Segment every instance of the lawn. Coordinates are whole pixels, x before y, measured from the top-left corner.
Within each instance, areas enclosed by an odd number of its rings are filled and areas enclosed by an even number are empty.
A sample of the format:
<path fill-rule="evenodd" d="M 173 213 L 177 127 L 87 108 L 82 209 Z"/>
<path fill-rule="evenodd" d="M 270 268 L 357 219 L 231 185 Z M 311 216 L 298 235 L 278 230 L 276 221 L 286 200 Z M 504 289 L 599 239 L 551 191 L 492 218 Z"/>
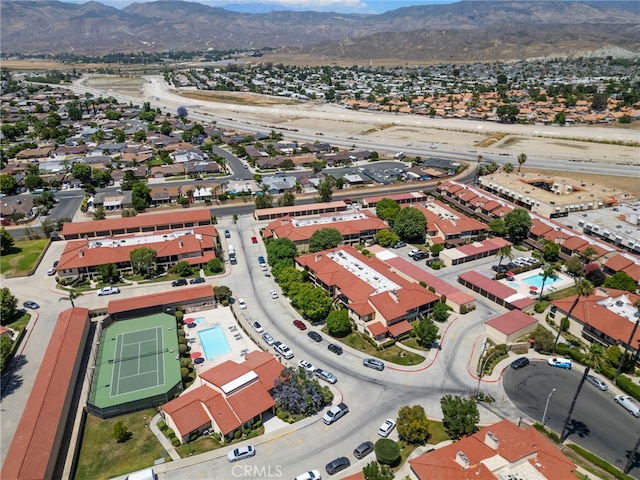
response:
<path fill-rule="evenodd" d="M 388 362 L 403 366 L 420 364 L 426 359 L 419 355 L 402 349 L 398 346 L 394 345 L 383 350 L 378 350 L 364 340 L 359 332 L 353 332 L 347 336 L 339 339 L 343 343 L 363 352 L 370 356 L 375 357 Z"/>
<path fill-rule="evenodd" d="M 401 341 L 402 344 L 410 348 L 411 348 L 427 352 L 430 350 L 420 345 L 419 344 L 416 337 L 411 337 L 409 338 Z"/>
<path fill-rule="evenodd" d="M 153 466 L 155 460 L 163 456 L 164 450 L 145 422 L 145 416 L 147 423 L 157 413 L 154 408 L 105 420 L 102 420 L 92 415 L 88 415 L 84 431 L 78 463 L 78 468 L 75 478 L 79 480 L 93 480 L 106 479 Z M 113 425 L 121 420 L 132 435 L 130 439 L 123 443 L 117 443 L 113 436 Z M 166 461 L 170 461 L 170 457 L 165 454 Z"/>
<path fill-rule="evenodd" d="M 33 240 L 16 241 L 14 247 L 11 252 L 0 257 L 0 272 L 8 278 L 15 277 L 24 276 L 35 267 L 38 260 L 48 244 L 49 239 L 39 239 Z"/>

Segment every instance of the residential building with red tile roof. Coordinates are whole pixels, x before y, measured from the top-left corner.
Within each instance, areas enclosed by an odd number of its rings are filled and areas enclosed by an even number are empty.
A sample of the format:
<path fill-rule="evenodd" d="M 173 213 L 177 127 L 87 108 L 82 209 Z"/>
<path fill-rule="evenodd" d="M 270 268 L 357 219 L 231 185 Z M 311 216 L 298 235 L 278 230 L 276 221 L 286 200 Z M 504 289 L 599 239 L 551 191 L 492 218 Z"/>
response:
<path fill-rule="evenodd" d="M 51 337 L 50 341 L 39 369 L 12 442 L 7 453 L 0 475 L 4 479 L 26 480 L 54 478 L 56 463 L 63 447 L 63 434 L 71 410 L 74 391 L 78 382 L 84 378 L 79 373 L 85 346 L 90 331 L 89 309 L 76 307 L 60 312 Z"/>
<path fill-rule="evenodd" d="M 626 291 L 600 287 L 595 289 L 591 295 L 585 298 L 576 295 L 553 301 L 549 316 L 557 322 L 565 317 L 577 299 L 577 303 L 571 314 L 569 332 L 579 338 L 583 338 L 592 343 L 597 343 L 607 347 L 611 345 L 625 346 L 628 342 L 637 320 L 638 310 L 635 306 L 635 302 L 640 300 L 640 296 Z M 632 352 L 638 351 L 640 343 L 640 329 L 637 329 L 628 346 Z"/>
<path fill-rule="evenodd" d="M 612 274 L 621 271 L 626 273 L 633 278 L 636 282 L 640 282 L 640 258 L 627 253 L 621 253 L 610 258 L 603 264 L 605 273 Z"/>
<path fill-rule="evenodd" d="M 276 219 L 269 223 L 262 233 L 265 239 L 287 238 L 293 241 L 300 251 L 309 251 L 309 240 L 316 231 L 325 228 L 331 228 L 339 231 L 343 237 L 345 244 L 356 244 L 374 240 L 376 233 L 381 230 L 390 228 L 387 224 L 368 210 L 348 211 L 321 215 L 314 217 L 293 218 L 288 216 Z"/>
<path fill-rule="evenodd" d="M 483 238 L 489 229 L 487 225 L 473 218 L 469 217 L 454 210 L 437 200 L 417 204 L 413 206 L 425 215 L 427 222 L 427 242 L 442 244 L 448 247 L 470 242 Z M 441 241 L 434 241 L 437 237 Z"/>
<path fill-rule="evenodd" d="M 128 298 L 117 299 L 109 301 L 107 309 L 108 314 L 118 320 L 130 317 L 136 318 L 149 313 L 144 311 L 148 309 L 159 309 L 159 311 L 164 312 L 166 307 L 171 307 L 179 305 L 186 309 L 192 306 L 202 306 L 213 305 L 215 302 L 213 285 L 198 285 L 184 288 Z"/>
<path fill-rule="evenodd" d="M 326 290 L 330 296 L 345 306 L 351 319 L 360 331 L 378 340 L 382 340 L 388 336 L 397 337 L 411 330 L 410 321 L 426 316 L 440 299 L 439 296 L 398 274 L 388 265 L 376 258 L 369 258 L 350 246 L 345 245 L 317 253 L 296 257 L 295 262 L 297 268 L 308 271 L 312 282 Z"/>
<path fill-rule="evenodd" d="M 362 204 L 364 208 L 374 208 L 377 202 L 383 199 L 390 199 L 401 205 L 404 204 L 411 204 L 420 202 L 424 202 L 428 200 L 428 195 L 422 192 L 408 192 L 404 193 L 399 193 L 366 197 L 362 199 Z"/>
<path fill-rule="evenodd" d="M 57 276 L 68 281 L 80 278 L 93 278 L 98 275 L 97 266 L 108 264 L 115 264 L 121 273 L 133 273 L 133 266 L 130 259 L 131 252 L 142 247 L 153 249 L 156 253 L 156 258 L 152 267 L 155 271 L 159 268 L 168 269 L 181 261 L 185 261 L 192 266 L 201 268 L 209 261 L 216 257 L 215 253 L 217 234 L 216 227 L 212 226 L 195 227 L 134 235 L 121 235 L 102 238 L 91 238 L 67 242 L 57 267 Z"/>
<path fill-rule="evenodd" d="M 270 394 L 276 380 L 280 375 L 284 367 L 278 361 L 273 354 L 260 351 L 255 351 L 246 355 L 244 363 L 227 361 L 208 370 L 200 373 L 196 381 L 199 385 L 171 401 L 161 406 L 161 411 L 168 426 L 173 429 L 177 436 L 183 443 L 189 439 L 191 433 L 200 432 L 206 429 L 216 432 L 225 440 L 232 438 L 235 431 L 241 428 L 250 427 L 256 420 L 261 420 L 264 413 L 273 410 L 275 403 Z"/>
<path fill-rule="evenodd" d="M 440 261 L 446 266 L 450 266 L 468 262 L 487 257 L 496 255 L 500 248 L 511 245 L 512 243 L 501 237 L 494 237 L 494 238 L 478 241 L 464 245 L 443 250 L 439 254 Z"/>
<path fill-rule="evenodd" d="M 317 215 L 328 213 L 343 212 L 348 209 L 348 205 L 343 201 L 334 201 L 332 202 L 317 203 L 261 209 L 255 209 L 254 216 L 256 220 L 270 220 L 288 216 L 293 217 Z"/>
<path fill-rule="evenodd" d="M 528 334 L 534 330 L 538 323 L 535 317 L 526 314 L 519 310 L 512 310 L 485 322 L 485 333 L 487 338 L 491 340 L 496 344 L 508 344 L 512 343 L 523 336 Z"/>
<path fill-rule="evenodd" d="M 469 271 L 463 273 L 458 276 L 458 282 L 468 288 L 477 293 L 510 310 L 517 309 L 527 312 L 532 309 L 536 302 L 535 299 L 529 298 L 508 286 L 494 280 L 475 271 Z"/>
<path fill-rule="evenodd" d="M 498 480 L 508 478 L 526 478 L 534 480 L 571 480 L 576 478 L 572 472 L 576 469 L 576 465 L 563 455 L 559 449 L 548 439 L 532 427 L 521 428 L 505 420 L 482 428 L 475 433 L 442 448 L 436 449 L 409 460 L 411 470 L 419 480 Z"/>

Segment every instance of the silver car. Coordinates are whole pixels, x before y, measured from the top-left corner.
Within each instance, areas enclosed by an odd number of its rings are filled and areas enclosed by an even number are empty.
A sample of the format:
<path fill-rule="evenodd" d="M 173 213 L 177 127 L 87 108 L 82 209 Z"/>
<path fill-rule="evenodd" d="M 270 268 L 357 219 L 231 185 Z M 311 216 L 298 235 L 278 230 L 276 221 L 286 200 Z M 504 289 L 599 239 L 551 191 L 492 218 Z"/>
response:
<path fill-rule="evenodd" d="M 228 453 L 227 458 L 229 462 L 233 462 L 245 459 L 253 456 L 256 454 L 256 450 L 251 446 L 243 446 L 245 447 L 240 447 L 233 450 Z"/>
<path fill-rule="evenodd" d="M 586 380 L 589 384 L 590 383 L 600 390 L 604 391 L 608 390 L 608 385 L 602 380 L 592 375 L 587 375 Z"/>

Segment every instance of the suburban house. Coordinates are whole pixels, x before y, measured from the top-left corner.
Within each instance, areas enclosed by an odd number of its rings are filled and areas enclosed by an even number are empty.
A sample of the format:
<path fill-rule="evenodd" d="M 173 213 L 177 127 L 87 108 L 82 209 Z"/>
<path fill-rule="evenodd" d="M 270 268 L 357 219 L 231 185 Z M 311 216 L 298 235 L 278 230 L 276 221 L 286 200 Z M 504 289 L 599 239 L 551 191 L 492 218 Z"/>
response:
<path fill-rule="evenodd" d="M 275 402 L 270 394 L 275 382 L 284 368 L 270 352 L 254 351 L 247 354 L 243 363 L 237 363 L 230 360 L 225 362 L 199 374 L 195 384 L 178 398 L 161 406 L 161 412 L 168 426 L 174 431 L 182 443 L 187 442 L 193 432 L 202 433 L 205 429 L 219 434 L 223 441 L 232 439 L 234 432 L 242 428 L 249 428 L 255 421 L 262 420 L 265 413 L 274 412 Z"/>
<path fill-rule="evenodd" d="M 267 191 L 270 195 L 276 195 L 295 188 L 297 180 L 295 176 L 277 175 L 263 178 L 262 181 L 263 185 L 266 187 Z"/>
<path fill-rule="evenodd" d="M 412 205 L 425 215 L 427 222 L 427 229 L 426 236 L 427 242 L 434 244 L 442 244 L 447 247 L 450 247 L 483 239 L 486 236 L 488 229 L 487 225 L 477 220 L 460 213 L 454 210 L 438 200 L 434 200 Z"/>
<path fill-rule="evenodd" d="M 365 243 L 374 240 L 378 231 L 389 228 L 387 224 L 369 211 L 348 211 L 324 214 L 312 217 L 295 217 L 287 216 L 274 220 L 267 225 L 263 232 L 263 238 L 288 238 L 294 242 L 300 251 L 308 250 L 310 237 L 317 231 L 323 228 L 331 228 L 337 230 L 342 234 L 344 243 L 349 245 Z"/>
<path fill-rule="evenodd" d="M 430 451 L 408 461 L 413 474 L 420 480 L 494 480 L 519 479 L 554 480 L 575 480 L 573 473 L 576 467 L 549 439 L 532 427 L 521 428 L 505 420 L 489 426 L 481 428 L 475 433 L 441 448 Z"/>
<path fill-rule="evenodd" d="M 395 273 L 387 264 L 376 258 L 369 258 L 350 246 L 346 245 L 316 253 L 300 256 L 295 259 L 296 268 L 307 271 L 312 282 L 327 291 L 330 297 L 347 309 L 350 318 L 355 324 L 358 330 L 378 341 L 391 337 L 396 338 L 411 331 L 412 327 L 410 322 L 425 317 L 440 300 L 439 296 Z"/>

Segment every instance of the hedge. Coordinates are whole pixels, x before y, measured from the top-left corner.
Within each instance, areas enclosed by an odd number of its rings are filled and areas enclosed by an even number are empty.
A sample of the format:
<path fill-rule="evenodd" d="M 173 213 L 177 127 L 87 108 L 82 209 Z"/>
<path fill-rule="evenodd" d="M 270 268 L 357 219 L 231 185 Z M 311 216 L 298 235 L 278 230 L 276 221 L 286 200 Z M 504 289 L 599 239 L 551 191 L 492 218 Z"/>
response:
<path fill-rule="evenodd" d="M 383 438 L 376 441 L 374 448 L 378 462 L 394 467 L 399 463 L 401 456 L 400 448 L 396 442 L 390 439 Z"/>
<path fill-rule="evenodd" d="M 568 447 L 593 464 L 613 475 L 615 478 L 623 480 L 633 480 L 633 477 L 629 476 L 618 469 L 614 466 L 605 461 L 588 451 L 582 448 L 575 444 L 569 444 Z"/>

